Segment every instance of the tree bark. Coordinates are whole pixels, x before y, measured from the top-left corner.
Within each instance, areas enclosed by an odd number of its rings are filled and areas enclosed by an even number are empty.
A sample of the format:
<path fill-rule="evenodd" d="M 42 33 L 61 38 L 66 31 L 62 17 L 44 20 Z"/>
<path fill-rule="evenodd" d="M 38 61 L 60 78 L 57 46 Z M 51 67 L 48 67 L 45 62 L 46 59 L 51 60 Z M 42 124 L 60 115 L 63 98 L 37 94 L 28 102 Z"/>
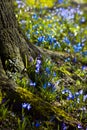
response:
<path fill-rule="evenodd" d="M 22 34 L 23 33 L 20 33 L 17 21 L 16 20 L 13 9 L 12 0 L 1 0 L 0 3 L 0 54 L 2 62 L 5 68 L 5 62 L 7 59 L 11 59 L 15 61 L 17 66 L 19 70 L 23 70 L 24 66 L 24 57 L 27 57 L 28 61 L 30 56 L 30 55 L 34 57 L 37 55 L 34 53 L 39 53 L 37 50 L 36 52 L 37 48 L 33 47 L 32 44 L 28 43 L 30 44 L 27 43 Z"/>

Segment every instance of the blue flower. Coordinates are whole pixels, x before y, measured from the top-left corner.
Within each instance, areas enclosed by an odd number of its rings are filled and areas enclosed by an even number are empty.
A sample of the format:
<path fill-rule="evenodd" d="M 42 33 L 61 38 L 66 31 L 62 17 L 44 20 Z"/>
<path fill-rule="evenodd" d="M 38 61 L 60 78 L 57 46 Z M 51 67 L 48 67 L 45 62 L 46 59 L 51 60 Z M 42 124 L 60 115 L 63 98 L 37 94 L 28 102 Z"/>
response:
<path fill-rule="evenodd" d="M 81 107 L 80 110 L 85 111 L 86 111 L 86 107 Z"/>
<path fill-rule="evenodd" d="M 55 43 L 56 43 L 56 38 L 53 37 L 49 35 L 48 36 L 46 39 L 46 41 L 50 43 L 50 44 Z"/>
<path fill-rule="evenodd" d="M 28 111 L 29 110 L 31 109 L 31 105 L 29 103 L 27 106 Z"/>
<path fill-rule="evenodd" d="M 77 63 L 77 58 L 75 56 L 73 59 L 74 64 L 76 61 Z"/>
<path fill-rule="evenodd" d="M 85 51 L 81 53 L 83 54 L 81 55 L 86 56 L 87 55 L 87 51 Z"/>
<path fill-rule="evenodd" d="M 62 92 L 62 94 L 66 94 L 67 93 L 68 94 L 67 99 L 68 100 L 74 100 L 75 97 L 74 96 L 71 92 L 70 90 L 66 89 L 65 88 Z"/>
<path fill-rule="evenodd" d="M 78 124 L 78 129 L 82 129 L 82 128 L 81 124 Z"/>
<path fill-rule="evenodd" d="M 40 69 L 38 68 L 34 71 L 37 73 L 39 73 Z"/>
<path fill-rule="evenodd" d="M 37 20 L 38 18 L 37 14 L 33 14 L 32 17 L 32 18 Z"/>
<path fill-rule="evenodd" d="M 38 42 L 40 42 L 40 43 L 45 41 L 45 37 L 44 36 L 40 36 L 39 38 L 38 36 L 38 40 L 37 38 Z"/>
<path fill-rule="evenodd" d="M 81 101 L 80 100 L 78 97 L 83 94 L 83 90 L 81 89 L 81 90 L 77 92 L 76 91 L 74 95 L 77 99 L 77 102 Z"/>
<path fill-rule="evenodd" d="M 79 92 L 80 96 L 81 94 L 82 96 L 83 92 L 82 88 Z"/>
<path fill-rule="evenodd" d="M 2 102 L 2 104 L 6 102 L 8 100 L 5 98 L 3 98 L 1 104 Z"/>
<path fill-rule="evenodd" d="M 38 122 L 36 122 L 35 126 L 38 127 L 40 127 L 40 123 Z"/>
<path fill-rule="evenodd" d="M 74 95 L 71 93 L 70 92 L 67 98 L 67 100 L 72 100 L 70 99 L 74 100 Z"/>
<path fill-rule="evenodd" d="M 39 31 L 36 31 L 35 34 L 38 35 L 39 33 Z"/>
<path fill-rule="evenodd" d="M 28 33 L 26 33 L 27 38 L 30 39 L 30 34 Z"/>
<path fill-rule="evenodd" d="M 83 101 L 85 102 L 87 99 L 87 94 L 83 96 Z"/>
<path fill-rule="evenodd" d="M 73 46 L 74 52 L 76 52 L 76 53 L 81 51 L 82 50 L 82 46 L 79 42 L 79 44 Z"/>
<path fill-rule="evenodd" d="M 46 82 L 43 86 L 43 87 L 45 90 L 47 86 Z"/>
<path fill-rule="evenodd" d="M 50 81 L 49 83 L 48 81 L 48 87 L 52 86 L 51 85 Z"/>
<path fill-rule="evenodd" d="M 26 20 L 21 20 L 20 23 L 22 24 L 26 24 Z"/>
<path fill-rule="evenodd" d="M 86 21 L 85 17 L 83 17 L 80 19 L 80 23 L 84 23 Z"/>
<path fill-rule="evenodd" d="M 41 65 L 41 61 L 39 56 L 36 61 L 36 67 L 35 72 L 38 73 L 39 73 Z"/>
<path fill-rule="evenodd" d="M 82 65 L 82 70 L 87 70 L 87 66 L 85 64 L 83 67 Z"/>
<path fill-rule="evenodd" d="M 63 89 L 65 90 L 62 90 L 62 94 L 69 93 L 71 93 L 71 91 L 67 89 Z"/>
<path fill-rule="evenodd" d="M 65 63 L 66 62 L 70 61 L 70 58 L 69 57 L 65 59 Z"/>
<path fill-rule="evenodd" d="M 36 83 L 31 81 L 30 82 L 30 86 L 36 86 Z"/>
<path fill-rule="evenodd" d="M 28 103 L 22 103 L 22 108 L 27 108 L 29 111 L 31 109 L 31 105 Z"/>
<path fill-rule="evenodd" d="M 33 58 L 31 57 L 30 56 L 29 62 L 33 62 Z"/>
<path fill-rule="evenodd" d="M 54 49 L 59 48 L 61 47 L 59 42 L 55 42 L 53 47 Z"/>
<path fill-rule="evenodd" d="M 38 58 L 36 62 L 38 63 L 36 64 L 41 64 L 41 60 L 39 59 Z"/>
<path fill-rule="evenodd" d="M 69 45 L 71 44 L 69 39 L 67 38 L 69 37 L 64 37 L 63 41 Z"/>
<path fill-rule="evenodd" d="M 62 130 L 67 130 L 68 126 L 67 127 L 65 123 L 63 123 L 62 126 Z"/>
<path fill-rule="evenodd" d="M 56 72 L 53 72 L 53 76 L 56 77 Z"/>
<path fill-rule="evenodd" d="M 81 94 L 78 92 L 77 92 L 75 93 L 75 97 L 77 97 Z"/>
<path fill-rule="evenodd" d="M 81 47 L 85 45 L 81 43 L 79 43 L 78 42 L 77 47 Z"/>
<path fill-rule="evenodd" d="M 33 25 L 32 29 L 35 30 L 40 26 L 38 24 L 34 24 L 36 25 Z"/>
<path fill-rule="evenodd" d="M 47 68 L 45 69 L 48 75 L 49 73 L 50 75 L 50 71 L 49 67 L 45 67 Z"/>
<path fill-rule="evenodd" d="M 58 0 L 59 5 L 60 4 L 64 2 L 64 0 Z"/>

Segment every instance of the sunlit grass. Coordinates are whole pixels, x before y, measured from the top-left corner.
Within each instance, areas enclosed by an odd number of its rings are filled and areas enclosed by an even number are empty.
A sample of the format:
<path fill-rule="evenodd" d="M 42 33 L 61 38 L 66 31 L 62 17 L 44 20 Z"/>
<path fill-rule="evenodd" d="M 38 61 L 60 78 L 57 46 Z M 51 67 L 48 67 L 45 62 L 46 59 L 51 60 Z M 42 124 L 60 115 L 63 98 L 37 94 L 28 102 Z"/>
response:
<path fill-rule="evenodd" d="M 26 4 L 33 7 L 46 7 L 44 6 L 49 7 L 51 7 L 55 4 L 53 3 L 57 0 L 35 0 L 29 1 L 31 0 L 26 0 Z"/>

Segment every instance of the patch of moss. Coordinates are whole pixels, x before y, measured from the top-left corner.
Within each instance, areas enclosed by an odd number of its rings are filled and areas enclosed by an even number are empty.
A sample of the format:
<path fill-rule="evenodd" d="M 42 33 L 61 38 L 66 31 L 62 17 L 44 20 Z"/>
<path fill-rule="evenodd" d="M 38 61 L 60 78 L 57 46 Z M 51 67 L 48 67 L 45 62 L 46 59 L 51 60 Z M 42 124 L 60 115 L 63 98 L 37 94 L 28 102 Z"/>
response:
<path fill-rule="evenodd" d="M 45 101 L 37 96 L 26 90 L 19 87 L 15 90 L 20 94 L 18 95 L 21 95 L 22 100 L 27 102 L 30 103 L 33 108 L 34 112 L 33 110 L 34 114 L 36 113 L 40 115 L 40 119 L 42 116 L 42 118 L 47 119 L 49 120 L 52 115 L 56 117 L 54 118 L 61 122 L 63 119 L 67 124 L 71 124 L 70 125 L 75 127 L 79 124 L 81 124 L 80 121 L 79 121 L 76 119 L 75 119 L 68 114 L 62 109 L 55 106 L 53 106 L 49 103 Z"/>

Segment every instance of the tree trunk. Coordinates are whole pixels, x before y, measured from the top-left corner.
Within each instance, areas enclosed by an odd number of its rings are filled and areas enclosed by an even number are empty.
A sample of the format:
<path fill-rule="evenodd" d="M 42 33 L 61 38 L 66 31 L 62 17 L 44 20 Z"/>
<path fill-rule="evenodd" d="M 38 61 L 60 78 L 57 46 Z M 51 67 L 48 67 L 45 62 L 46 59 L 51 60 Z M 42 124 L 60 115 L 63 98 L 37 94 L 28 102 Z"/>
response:
<path fill-rule="evenodd" d="M 42 117 L 48 119 L 50 119 L 50 116 L 54 115 L 56 119 L 56 120 L 60 121 L 64 120 L 64 121 L 72 126 L 77 126 L 78 122 L 79 124 L 80 122 L 76 120 L 69 115 L 65 112 L 56 106 L 52 106 L 52 105 L 44 101 L 40 98 L 36 96 L 30 92 L 28 92 L 24 89 L 19 87 L 18 86 L 15 82 L 6 75 L 6 61 L 10 60 L 10 62 L 14 63 L 13 66 L 14 67 L 13 71 L 15 71 L 15 69 L 19 72 L 21 73 L 25 67 L 25 58 L 26 56 L 29 64 L 29 60 L 31 56 L 32 57 L 34 58 L 41 53 L 44 55 L 50 54 L 49 55 L 53 58 L 55 58 L 55 54 L 57 58 L 61 56 L 60 60 L 63 56 L 64 55 L 53 53 L 50 52 L 52 51 L 44 51 L 39 48 L 39 49 L 35 46 L 32 44 L 27 42 L 27 41 L 22 34 L 20 30 L 16 19 L 14 13 L 13 7 L 12 0 L 0 0 L 0 88 L 2 92 L 5 92 L 7 96 L 7 98 L 11 99 L 12 104 L 15 98 L 16 102 L 21 104 L 21 103 L 25 101 L 29 102 L 33 106 L 34 114 L 37 113 L 36 115 L 40 115 L 40 119 Z"/>
<path fill-rule="evenodd" d="M 36 56 L 35 51 L 36 53 L 35 47 L 34 49 L 32 45 L 29 46 L 30 43 L 28 44 L 21 33 L 20 33 L 17 21 L 16 20 L 13 9 L 12 0 L 1 0 L 0 5 L 0 54 L 3 65 L 5 65 L 5 61 L 9 59 L 14 60 L 14 62 L 16 62 L 17 67 L 19 70 L 23 70 L 24 68 L 24 57 L 27 57 L 28 61 L 31 54 L 34 58 Z M 31 47 L 33 48 L 30 48 Z M 35 50 L 32 50 L 33 49 Z"/>

